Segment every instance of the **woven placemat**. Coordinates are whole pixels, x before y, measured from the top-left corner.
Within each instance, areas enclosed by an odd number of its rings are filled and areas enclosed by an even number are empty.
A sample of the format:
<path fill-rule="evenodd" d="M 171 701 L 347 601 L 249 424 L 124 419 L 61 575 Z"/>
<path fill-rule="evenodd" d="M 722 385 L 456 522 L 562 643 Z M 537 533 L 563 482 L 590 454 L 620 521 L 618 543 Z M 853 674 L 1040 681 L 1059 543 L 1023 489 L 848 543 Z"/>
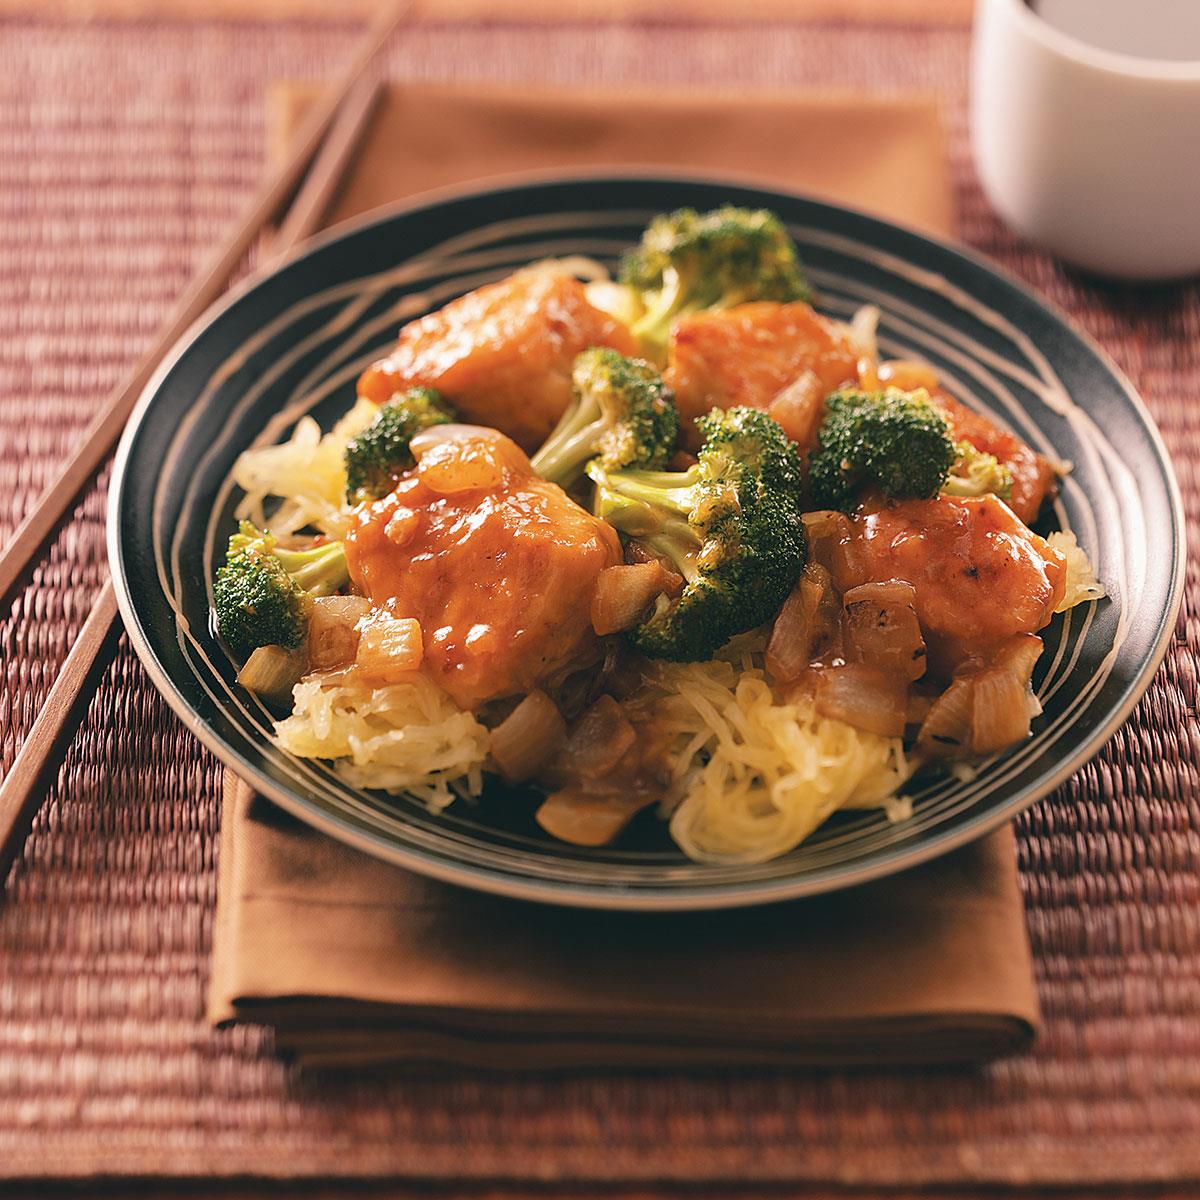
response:
<path fill-rule="evenodd" d="M 1132 1182 L 1200 1180 L 1200 733 L 1195 714 L 1199 554 L 1193 544 L 1189 594 L 1169 658 L 1146 700 L 1101 757 L 1019 822 L 1020 858 L 1046 1029 L 1032 1053 L 979 1072 L 765 1072 L 699 1076 L 580 1075 L 547 1079 L 300 1076 L 280 1062 L 257 1030 L 211 1031 L 203 1020 L 219 813 L 217 767 L 169 713 L 123 645 L 14 870 L 0 915 L 0 1175 L 151 1174 L 395 1176 L 479 1180 L 611 1182 L 918 1184 L 1108 1183 L 1123 1196 Z M 323 75 L 344 59 L 357 31 L 345 26 L 66 26 L 0 24 L 0 537 L 7 533 L 89 417 L 93 403 L 143 347 L 201 249 L 216 239 L 261 169 L 267 78 Z M 989 216 L 970 174 L 963 131 L 967 40 L 962 30 L 813 27 L 416 27 L 394 53 L 398 77 L 577 80 L 937 90 L 951 136 L 962 234 L 1062 305 L 1141 386 L 1175 455 L 1193 525 L 1200 502 L 1200 295 L 1195 286 L 1140 290 L 1093 287 L 1012 238 Z M 89 495 L 1 629 L 0 753 L 7 764 L 89 603 L 103 567 L 102 498 Z"/>
<path fill-rule="evenodd" d="M 711 22 L 825 20 L 901 23 L 966 24 L 971 18 L 974 0 L 755 0 L 752 12 L 725 0 L 412 0 L 417 18 L 432 21 L 537 21 L 690 20 Z M 158 18 L 250 21 L 328 18 L 329 0 L 0 0 L 0 13 L 76 20 Z M 340 0 L 339 9 L 344 18 L 359 17 L 365 19 L 378 9 L 380 0 Z"/>

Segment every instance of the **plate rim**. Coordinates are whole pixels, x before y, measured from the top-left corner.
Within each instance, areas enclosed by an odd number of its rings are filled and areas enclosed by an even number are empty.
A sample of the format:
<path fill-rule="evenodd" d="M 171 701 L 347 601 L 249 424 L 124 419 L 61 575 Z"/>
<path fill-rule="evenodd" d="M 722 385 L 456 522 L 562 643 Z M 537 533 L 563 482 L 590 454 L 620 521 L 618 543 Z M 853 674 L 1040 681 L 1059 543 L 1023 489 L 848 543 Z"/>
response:
<path fill-rule="evenodd" d="M 1187 558 L 1185 509 L 1173 464 L 1155 419 L 1133 383 L 1094 338 L 1012 272 L 968 246 L 861 208 L 743 174 L 668 172 L 641 167 L 568 170 L 547 169 L 497 174 L 463 184 L 429 189 L 340 222 L 304 241 L 283 259 L 260 266 L 228 290 L 186 328 L 149 377 L 129 417 L 114 458 L 106 508 L 106 549 L 118 606 L 129 641 L 155 687 L 188 730 L 234 774 L 303 822 L 371 856 L 447 883 L 510 898 L 575 908 L 652 912 L 720 910 L 774 903 L 851 888 L 907 870 L 975 841 L 1012 820 L 1070 778 L 1105 746 L 1144 696 L 1165 657 L 1183 600 Z M 1160 467 L 1171 514 L 1174 569 L 1156 641 L 1129 686 L 1123 703 L 1041 783 L 951 828 L 876 861 L 759 883 L 692 885 L 669 892 L 644 890 L 630 885 L 585 885 L 530 880 L 489 868 L 444 861 L 352 828 L 284 787 L 235 751 L 194 711 L 159 660 L 142 629 L 124 569 L 119 504 L 136 438 L 168 376 L 210 325 L 262 283 L 344 237 L 454 201 L 544 185 L 635 182 L 738 187 L 777 195 L 867 220 L 931 244 L 1003 281 L 1085 345 L 1121 388 L 1147 432 Z"/>

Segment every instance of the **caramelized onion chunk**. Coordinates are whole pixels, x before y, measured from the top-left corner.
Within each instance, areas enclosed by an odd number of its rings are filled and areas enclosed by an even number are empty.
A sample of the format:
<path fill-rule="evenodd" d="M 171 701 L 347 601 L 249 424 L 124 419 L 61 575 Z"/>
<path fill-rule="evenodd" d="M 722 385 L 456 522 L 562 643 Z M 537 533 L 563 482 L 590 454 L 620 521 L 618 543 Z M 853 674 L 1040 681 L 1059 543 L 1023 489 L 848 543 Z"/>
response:
<path fill-rule="evenodd" d="M 524 781 L 533 777 L 559 748 L 566 734 L 566 725 L 556 705 L 544 691 L 538 689 L 526 695 L 507 717 L 490 732 L 490 753 L 505 777 L 512 782 Z"/>
<path fill-rule="evenodd" d="M 1031 683 L 1032 670 L 1042 650 L 1042 641 L 1034 635 L 1019 635 L 1006 641 L 992 657 L 992 665 L 974 678 L 975 688 L 970 730 L 970 743 L 973 754 L 982 755 L 996 753 L 1027 738 L 1031 731 L 1031 719 L 1040 712 L 1040 704 L 1032 692 Z"/>
<path fill-rule="evenodd" d="M 881 386 L 897 388 L 908 392 L 922 388 L 932 392 L 939 387 L 939 378 L 936 370 L 928 364 L 917 360 L 895 359 L 880 363 L 876 372 L 878 381 Z"/>
<path fill-rule="evenodd" d="M 344 666 L 354 661 L 359 641 L 358 622 L 370 612 L 370 603 L 365 597 L 350 595 L 314 598 L 310 611 L 307 642 L 308 659 L 313 669 L 322 671 Z"/>
<path fill-rule="evenodd" d="M 609 789 L 593 791 L 575 785 L 553 793 L 546 798 L 535 814 L 537 822 L 551 835 L 563 841 L 582 846 L 600 846 L 610 843 L 640 810 L 655 801 L 655 795 L 644 792 Z"/>
<path fill-rule="evenodd" d="M 807 368 L 791 383 L 780 392 L 770 404 L 767 412 L 779 424 L 790 439 L 806 449 L 814 443 L 817 428 L 823 415 L 826 388 L 817 374 Z"/>
<path fill-rule="evenodd" d="M 856 728 L 887 737 L 903 736 L 907 705 L 907 684 L 903 679 L 860 664 L 847 664 L 843 666 L 823 668 L 815 672 L 815 705 L 822 715 L 843 721 Z"/>
<path fill-rule="evenodd" d="M 552 766 L 555 774 L 574 779 L 595 780 L 615 770 L 625 756 L 635 747 L 637 740 L 636 732 L 615 699 L 607 694 L 598 699 L 575 726 Z"/>
<path fill-rule="evenodd" d="M 858 544 L 852 537 L 853 528 L 848 516 L 836 510 L 817 510 L 803 515 L 809 551 L 809 562 L 818 564 L 836 574 L 835 568 L 846 553 L 846 548 Z"/>
<path fill-rule="evenodd" d="M 359 637 L 355 660 L 356 667 L 365 678 L 383 683 L 391 682 L 420 667 L 423 656 L 422 630 L 419 622 L 412 618 L 398 618 L 383 610 L 374 610 L 358 622 L 356 627 Z"/>
<path fill-rule="evenodd" d="M 954 680 L 944 692 L 933 701 L 918 733 L 917 748 L 922 755 L 935 758 L 955 758 L 969 755 L 974 691 L 974 679 L 967 675 Z"/>
<path fill-rule="evenodd" d="M 765 660 L 767 671 L 776 683 L 793 683 L 807 669 L 820 643 L 831 635 L 835 617 L 831 610 L 836 606 L 829 572 L 817 563 L 809 562 L 800 580 L 776 617 L 767 646 Z"/>
<path fill-rule="evenodd" d="M 843 595 L 845 655 L 848 661 L 860 663 L 888 672 L 894 672 L 909 682 L 920 678 L 926 671 L 926 647 L 915 608 L 916 593 L 911 584 L 897 579 L 884 582 L 870 582 L 850 589 Z"/>
<path fill-rule="evenodd" d="M 591 621 L 596 634 L 602 636 L 631 628 L 638 623 L 658 595 L 677 592 L 682 585 L 682 578 L 670 571 L 658 560 L 609 567 L 599 572 L 591 606 Z"/>
<path fill-rule="evenodd" d="M 448 424 L 431 427 L 416 434 L 410 444 L 420 479 L 430 490 L 442 495 L 452 495 L 460 492 L 496 488 L 502 481 L 506 470 L 528 471 L 527 462 L 519 449 L 498 431 L 476 426 Z"/>
<path fill-rule="evenodd" d="M 1042 641 L 1034 635 L 1017 635 L 1002 642 L 988 658 L 971 660 L 961 669 L 945 692 L 934 701 L 919 731 L 917 745 L 919 751 L 931 757 L 949 758 L 994 754 L 1029 737 L 1031 720 L 1041 709 L 1031 687 L 1032 670 L 1042 650 Z"/>

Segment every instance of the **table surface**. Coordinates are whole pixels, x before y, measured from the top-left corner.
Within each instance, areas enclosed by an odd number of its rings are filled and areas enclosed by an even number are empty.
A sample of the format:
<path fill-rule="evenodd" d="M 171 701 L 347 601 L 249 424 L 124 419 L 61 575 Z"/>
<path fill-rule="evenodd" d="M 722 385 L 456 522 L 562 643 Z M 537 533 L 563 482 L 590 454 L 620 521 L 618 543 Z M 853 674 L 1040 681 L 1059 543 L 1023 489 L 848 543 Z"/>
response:
<path fill-rule="evenodd" d="M 450 1194 L 526 1195 L 534 1187 L 585 1196 L 619 1186 L 641 1196 L 678 1184 L 730 1196 L 735 1182 L 817 1196 L 827 1184 L 900 1196 L 930 1184 L 959 1195 L 1061 1185 L 1107 1185 L 1116 1194 L 1178 1194 L 1200 1178 L 1200 853 L 1196 711 L 1196 565 L 1175 642 L 1150 695 L 1103 755 L 1018 823 L 1022 875 L 1046 1029 L 1031 1053 L 980 1072 L 754 1072 L 691 1078 L 657 1075 L 426 1079 L 302 1077 L 277 1059 L 261 1029 L 209 1030 L 202 1015 L 214 898 L 219 796 L 216 762 L 179 727 L 123 643 L 41 812 L 0 911 L 0 1177 L 183 1176 L 191 1185 L 119 1185 L 119 1194 L 215 1194 L 205 1177 L 296 1176 L 290 1184 L 223 1184 L 219 1194 L 334 1195 L 333 1185 L 298 1180 L 387 1177 Z M 204 250 L 220 237 L 263 170 L 266 82 L 274 77 L 324 77 L 344 61 L 359 30 L 340 24 L 12 21 L 0 21 L 0 537 L 10 533 L 108 391 L 147 343 Z M 936 93 L 947 126 L 961 236 L 1053 300 L 1103 345 L 1144 392 L 1176 460 L 1193 531 L 1200 493 L 1200 292 L 1194 284 L 1133 290 L 1089 283 L 1010 236 L 989 213 L 971 173 L 964 135 L 967 35 L 961 25 L 512 23 L 415 25 L 396 46 L 389 66 L 395 78 L 725 85 Z M 104 479 L 88 493 L 0 627 L 0 763 L 7 767 L 104 575 Z M 350 1194 L 383 1194 L 363 1181 Z"/>

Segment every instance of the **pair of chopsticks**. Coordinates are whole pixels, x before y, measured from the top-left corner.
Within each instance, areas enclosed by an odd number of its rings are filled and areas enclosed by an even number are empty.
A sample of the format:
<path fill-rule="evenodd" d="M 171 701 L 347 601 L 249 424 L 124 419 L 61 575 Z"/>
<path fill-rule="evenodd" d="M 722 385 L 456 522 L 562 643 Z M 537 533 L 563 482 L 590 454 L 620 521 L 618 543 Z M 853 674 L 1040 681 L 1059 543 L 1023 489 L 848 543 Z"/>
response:
<path fill-rule="evenodd" d="M 409 0 L 385 4 L 337 85 L 313 109 L 294 138 L 284 162 L 265 181 L 247 207 L 233 235 L 195 277 L 151 347 L 101 409 L 76 450 L 0 554 L 0 600 L 6 599 L 25 577 L 83 489 L 112 452 L 143 389 L 173 344 L 225 289 L 247 253 L 279 221 L 267 249 L 272 260 L 282 259 L 318 228 L 368 124 L 383 87 L 368 74 L 410 6 Z M 0 889 L 36 810 L 49 768 L 67 744 L 83 706 L 115 650 L 118 632 L 117 607 L 112 581 L 106 580 L 39 713 L 0 788 Z"/>

